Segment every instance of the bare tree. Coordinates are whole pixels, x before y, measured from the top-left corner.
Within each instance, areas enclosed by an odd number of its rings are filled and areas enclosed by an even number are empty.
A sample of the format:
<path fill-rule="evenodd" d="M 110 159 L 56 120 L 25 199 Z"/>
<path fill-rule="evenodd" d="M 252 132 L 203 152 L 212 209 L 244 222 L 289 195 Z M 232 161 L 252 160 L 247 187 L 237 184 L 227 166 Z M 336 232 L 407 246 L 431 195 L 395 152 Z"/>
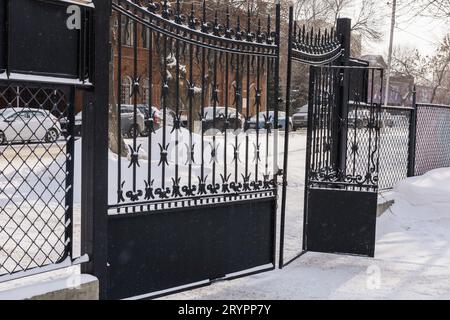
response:
<path fill-rule="evenodd" d="M 381 40 L 383 34 L 379 31 L 384 19 L 382 13 L 377 10 L 377 2 L 374 0 L 364 0 L 358 5 L 354 0 L 295 0 L 295 16 L 297 20 L 302 20 L 309 24 L 315 22 L 321 21 L 330 24 L 334 24 L 337 18 L 347 15 L 352 16 L 352 31 L 360 35 L 362 39 L 376 41 Z"/>
<path fill-rule="evenodd" d="M 410 10 L 415 13 L 415 15 L 425 16 L 442 19 L 450 19 L 450 0 L 408 0 L 404 5 L 409 7 Z"/>
<path fill-rule="evenodd" d="M 434 103 L 437 94 L 437 90 L 443 85 L 444 81 L 448 80 L 450 69 L 450 33 L 444 37 L 444 38 L 436 52 L 436 54 L 432 57 L 430 61 L 430 65 L 433 75 L 432 88 L 433 88 L 430 102 Z"/>
<path fill-rule="evenodd" d="M 117 131 L 118 129 L 118 119 L 119 115 L 117 105 L 117 96 L 114 81 L 115 71 L 116 73 L 114 62 L 114 48 L 117 48 L 117 42 L 118 37 L 117 33 L 120 32 L 119 28 L 112 27 L 110 28 L 111 50 L 111 60 L 109 64 L 109 103 L 108 126 L 109 124 L 108 133 L 108 140 L 109 148 L 114 154 L 119 154 L 119 145 L 121 145 L 120 152 L 122 157 L 126 157 L 128 153 L 125 143 L 122 136 L 118 137 Z M 115 16 L 111 17 L 111 21 L 110 25 L 115 26 Z"/>
<path fill-rule="evenodd" d="M 439 97 L 443 94 L 445 95 L 449 88 L 443 88 L 450 84 L 450 35 L 446 35 L 437 49 L 435 53 L 431 56 L 423 56 L 417 49 L 403 48 L 395 48 L 393 56 L 393 71 L 398 75 L 414 77 L 416 83 L 425 86 L 431 88 L 430 103 L 433 103 L 437 100 L 444 101 L 445 97 Z"/>

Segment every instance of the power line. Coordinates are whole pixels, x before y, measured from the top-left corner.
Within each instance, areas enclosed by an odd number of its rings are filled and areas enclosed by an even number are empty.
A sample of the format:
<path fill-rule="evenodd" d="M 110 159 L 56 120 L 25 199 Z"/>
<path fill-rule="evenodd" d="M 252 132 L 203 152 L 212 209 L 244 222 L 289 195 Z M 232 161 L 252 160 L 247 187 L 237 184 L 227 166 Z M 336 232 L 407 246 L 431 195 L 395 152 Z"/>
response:
<path fill-rule="evenodd" d="M 407 33 L 412 36 L 422 40 L 430 43 L 436 46 L 437 46 L 441 45 L 437 42 L 434 42 L 428 39 L 421 37 L 416 34 L 412 33 L 409 31 L 407 31 L 407 30 L 397 26 L 395 26 L 395 28 L 400 30 L 406 33 Z"/>

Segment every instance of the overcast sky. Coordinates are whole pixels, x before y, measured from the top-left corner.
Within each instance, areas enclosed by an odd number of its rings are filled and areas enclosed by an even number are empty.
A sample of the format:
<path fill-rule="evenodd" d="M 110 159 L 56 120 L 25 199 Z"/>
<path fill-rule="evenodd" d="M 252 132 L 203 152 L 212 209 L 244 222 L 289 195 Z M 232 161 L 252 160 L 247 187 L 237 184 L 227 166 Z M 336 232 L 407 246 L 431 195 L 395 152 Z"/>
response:
<path fill-rule="evenodd" d="M 394 33 L 394 46 L 402 46 L 419 49 L 422 54 L 432 54 L 445 34 L 450 33 L 450 28 L 449 21 L 446 22 L 441 20 L 422 17 L 415 17 L 411 12 L 410 8 L 407 4 L 408 1 L 398 0 L 397 4 L 398 8 L 396 22 L 396 27 Z M 384 38 L 382 42 L 376 43 L 365 43 L 363 46 L 363 54 L 380 54 L 387 56 L 389 40 L 389 36 L 391 16 L 391 6 L 387 0 L 382 0 L 378 2 L 380 12 L 385 18 L 383 25 Z"/>

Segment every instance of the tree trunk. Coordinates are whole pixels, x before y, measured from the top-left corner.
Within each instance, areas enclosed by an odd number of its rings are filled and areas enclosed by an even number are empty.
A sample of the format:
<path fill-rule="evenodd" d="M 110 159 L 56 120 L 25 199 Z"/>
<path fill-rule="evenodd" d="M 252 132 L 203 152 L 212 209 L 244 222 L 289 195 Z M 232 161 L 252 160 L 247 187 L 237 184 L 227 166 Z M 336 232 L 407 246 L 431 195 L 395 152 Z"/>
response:
<path fill-rule="evenodd" d="M 119 130 L 118 123 L 118 119 L 119 115 L 117 105 L 117 96 L 114 83 L 115 68 L 114 67 L 114 50 L 117 42 L 114 35 L 113 29 L 111 28 L 110 36 L 111 40 L 111 59 L 109 65 L 109 115 L 108 119 L 109 125 L 108 131 L 109 141 L 109 148 L 114 154 L 119 154 L 119 145 L 121 146 L 120 151 L 120 156 L 125 157 L 129 154 L 127 149 L 122 135 L 118 135 Z M 111 26 L 114 26 L 114 21 L 111 21 Z"/>

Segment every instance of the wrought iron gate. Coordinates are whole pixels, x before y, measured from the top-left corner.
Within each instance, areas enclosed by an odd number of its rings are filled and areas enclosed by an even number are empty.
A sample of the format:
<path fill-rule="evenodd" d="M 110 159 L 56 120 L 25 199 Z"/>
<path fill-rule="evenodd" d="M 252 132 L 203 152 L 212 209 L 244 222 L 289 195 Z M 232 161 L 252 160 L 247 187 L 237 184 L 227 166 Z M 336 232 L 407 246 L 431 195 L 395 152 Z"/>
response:
<path fill-rule="evenodd" d="M 309 65 L 309 89 L 308 118 L 303 239 L 303 250 L 299 255 L 307 251 L 357 254 L 373 256 L 374 250 L 378 180 L 378 148 L 381 123 L 379 113 L 381 98 L 383 70 L 369 67 L 366 62 L 350 58 L 350 19 L 341 19 L 337 20 L 337 29 L 310 31 L 298 27 L 293 20 L 293 8 L 290 12 L 286 112 L 289 108 L 291 82 L 292 62 L 299 62 Z M 296 257 L 285 264 L 283 260 L 284 218 L 285 208 L 282 208 L 282 221 L 280 251 L 280 266 L 285 265 L 296 259 Z M 286 207 L 285 190 L 288 182 L 286 176 L 283 182 L 283 197 L 282 206 Z M 288 156 L 285 152 L 285 168 Z"/>
<path fill-rule="evenodd" d="M 382 105 L 375 102 L 375 91 L 377 87 L 381 97 L 381 86 L 375 86 L 382 83 L 382 70 L 355 66 L 311 67 L 311 91 L 315 92 L 310 99 L 309 110 L 311 116 L 309 121 L 307 151 L 306 203 L 305 250 L 336 253 L 343 253 L 373 256 L 374 252 L 379 163 L 379 139 L 382 126 L 379 111 Z"/>
<path fill-rule="evenodd" d="M 108 265 L 107 298 L 156 296 L 189 286 L 205 284 L 215 280 L 273 269 L 275 265 L 275 242 L 278 116 L 278 97 L 280 6 L 275 6 L 276 20 L 254 18 L 248 11 L 241 22 L 240 12 L 214 12 L 204 5 L 160 2 L 113 0 L 112 81 L 114 89 L 110 114 L 110 144 L 115 153 L 109 154 Z"/>

